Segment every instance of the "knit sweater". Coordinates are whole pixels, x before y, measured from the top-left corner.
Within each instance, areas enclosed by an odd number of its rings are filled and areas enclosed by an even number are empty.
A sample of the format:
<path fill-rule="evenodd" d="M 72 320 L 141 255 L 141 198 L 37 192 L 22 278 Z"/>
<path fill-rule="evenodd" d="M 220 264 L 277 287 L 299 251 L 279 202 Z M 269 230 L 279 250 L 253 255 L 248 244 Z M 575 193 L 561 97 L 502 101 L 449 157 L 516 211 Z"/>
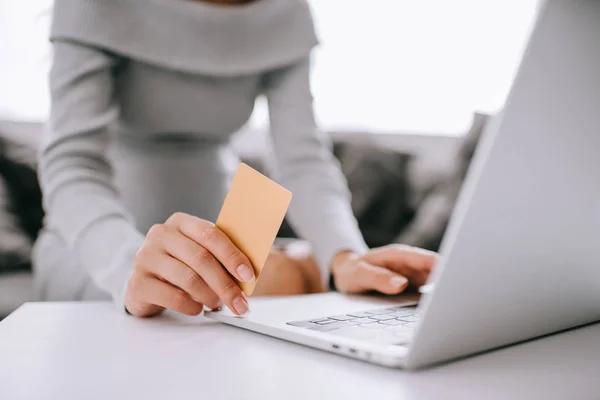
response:
<path fill-rule="evenodd" d="M 50 73 L 51 115 L 40 155 L 40 175 L 47 214 L 45 232 L 59 238 L 100 291 L 109 293 L 121 309 L 135 255 L 148 229 L 178 210 L 215 221 L 239 159 L 229 146 L 230 136 L 249 119 L 257 96 L 264 95 L 268 101 L 271 137 L 276 161 L 275 179 L 294 193 L 288 216 L 298 234 L 312 243 L 325 283 L 329 278 L 328 266 L 335 252 L 346 249 L 363 252 L 367 249 L 351 211 L 345 180 L 331 154 L 329 138 L 316 127 L 309 84 L 310 54 L 317 42 L 308 5 L 302 0 L 258 0 L 242 6 L 224 6 L 184 0 L 55 0 L 51 35 L 54 62 Z M 52 245 L 36 251 L 36 269 L 46 275 L 45 283 L 61 277 L 59 264 L 44 266 L 45 259 L 51 259 Z"/>

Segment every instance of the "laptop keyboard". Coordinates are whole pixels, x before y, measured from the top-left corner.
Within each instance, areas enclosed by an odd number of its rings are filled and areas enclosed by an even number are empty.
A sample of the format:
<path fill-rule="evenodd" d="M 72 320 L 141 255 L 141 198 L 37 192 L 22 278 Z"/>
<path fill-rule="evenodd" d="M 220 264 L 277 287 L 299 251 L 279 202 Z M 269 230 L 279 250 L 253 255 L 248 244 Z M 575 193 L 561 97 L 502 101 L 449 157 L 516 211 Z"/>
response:
<path fill-rule="evenodd" d="M 414 327 L 420 319 L 415 306 L 397 306 L 385 308 L 320 318 L 302 321 L 288 322 L 289 325 L 351 338 L 365 340 L 382 344 L 405 345 L 411 342 Z"/>

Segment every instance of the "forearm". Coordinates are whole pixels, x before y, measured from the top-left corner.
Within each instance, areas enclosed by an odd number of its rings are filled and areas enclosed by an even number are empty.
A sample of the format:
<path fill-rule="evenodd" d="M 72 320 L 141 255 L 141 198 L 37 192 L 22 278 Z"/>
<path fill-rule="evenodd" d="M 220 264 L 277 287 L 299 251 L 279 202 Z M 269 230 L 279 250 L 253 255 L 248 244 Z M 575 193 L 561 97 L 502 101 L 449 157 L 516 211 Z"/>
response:
<path fill-rule="evenodd" d="M 110 181 L 110 176 L 107 167 L 101 167 L 102 162 L 94 161 L 94 169 L 90 168 L 90 157 L 80 153 L 76 156 L 70 151 L 60 149 L 60 144 L 43 152 L 40 161 L 40 179 L 44 193 L 44 201 L 47 212 L 47 223 L 64 240 L 74 257 L 81 261 L 84 267 L 98 287 L 111 294 L 117 303 L 121 305 L 126 282 L 131 271 L 133 257 L 143 239 L 143 235 L 136 230 L 132 221 L 126 214 Z"/>
<path fill-rule="evenodd" d="M 280 250 L 276 250 L 271 252 L 263 269 L 253 294 L 255 296 L 295 295 L 299 294 L 318 293 L 323 291 L 323 287 L 321 281 L 321 274 L 315 260 L 311 254 L 307 254 L 299 256 L 290 254 Z"/>

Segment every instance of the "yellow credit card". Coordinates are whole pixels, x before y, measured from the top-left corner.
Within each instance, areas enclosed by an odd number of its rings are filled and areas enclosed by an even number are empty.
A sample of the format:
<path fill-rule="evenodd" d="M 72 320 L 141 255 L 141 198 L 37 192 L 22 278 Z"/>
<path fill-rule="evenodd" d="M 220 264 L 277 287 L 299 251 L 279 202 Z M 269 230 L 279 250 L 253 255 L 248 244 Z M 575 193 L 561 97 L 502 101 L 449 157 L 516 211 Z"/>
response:
<path fill-rule="evenodd" d="M 253 283 L 237 282 L 246 295 L 251 295 L 269 254 L 285 216 L 292 198 L 292 193 L 275 182 L 245 164 L 241 163 L 237 170 L 217 220 L 216 224 L 249 259 L 255 272 L 256 279 Z"/>

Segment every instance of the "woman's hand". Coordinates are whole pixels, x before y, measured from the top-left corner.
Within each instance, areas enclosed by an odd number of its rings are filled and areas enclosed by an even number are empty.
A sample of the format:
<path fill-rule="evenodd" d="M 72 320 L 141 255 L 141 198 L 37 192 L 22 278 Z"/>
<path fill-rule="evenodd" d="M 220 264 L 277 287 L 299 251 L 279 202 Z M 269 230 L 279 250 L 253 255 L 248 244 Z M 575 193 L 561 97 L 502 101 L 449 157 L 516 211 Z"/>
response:
<path fill-rule="evenodd" d="M 336 288 L 341 292 L 348 293 L 360 293 L 370 291 L 376 291 L 391 295 L 403 292 L 409 285 L 416 288 L 425 284 L 430 273 L 437 260 L 437 254 L 429 251 L 408 246 L 394 244 L 370 250 L 367 254 L 359 256 L 349 252 L 338 253 L 334 258 L 331 268 Z"/>
<path fill-rule="evenodd" d="M 248 301 L 232 276 L 241 281 L 250 282 L 255 280 L 254 271 L 249 260 L 231 241 L 227 236 L 210 222 L 182 213 L 175 213 L 163 224 L 154 225 L 149 231 L 145 241 L 135 257 L 134 270 L 128 284 L 125 302 L 126 311 L 134 315 L 143 317 L 157 314 L 166 309 L 189 315 L 197 315 L 201 313 L 204 305 L 212 309 L 218 309 L 223 303 L 236 314 L 242 315 L 248 312 Z"/>

